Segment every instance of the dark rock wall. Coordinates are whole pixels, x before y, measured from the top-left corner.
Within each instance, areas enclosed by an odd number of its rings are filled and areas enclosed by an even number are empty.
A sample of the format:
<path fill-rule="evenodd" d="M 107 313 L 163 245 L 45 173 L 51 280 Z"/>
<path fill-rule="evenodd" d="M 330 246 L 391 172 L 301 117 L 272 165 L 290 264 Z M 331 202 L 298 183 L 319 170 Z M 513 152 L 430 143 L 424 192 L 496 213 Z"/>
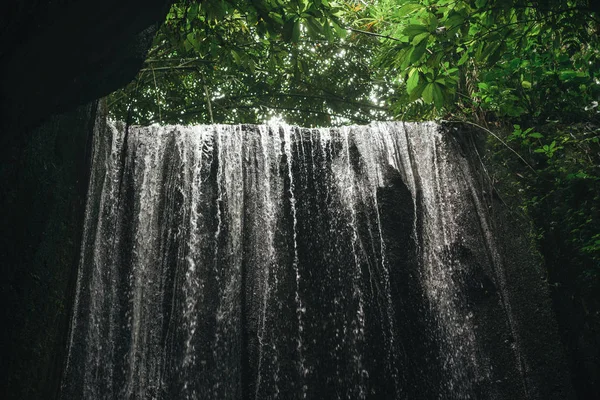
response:
<path fill-rule="evenodd" d="M 524 399 L 565 400 L 574 398 L 543 274 L 522 229 L 492 193 L 469 130 L 447 131 L 432 123 L 374 123 L 369 126 L 313 130 L 283 126 L 171 126 L 133 127 L 127 132 L 112 124 L 97 140 L 76 304 L 62 399 L 170 399 L 202 396 L 218 399 L 293 399 L 379 399 L 509 400 Z"/>
<path fill-rule="evenodd" d="M 0 343 L 2 354 L 1 392 L 0 397 L 4 399 L 29 399 L 50 398 L 57 388 L 66 341 L 69 307 L 74 275 L 77 266 L 89 166 L 88 143 L 91 137 L 97 106 L 93 103 L 63 115 L 53 117 L 9 150 L 10 158 L 3 163 L 0 169 L 1 194 L 0 199 L 0 257 L 2 264 L 1 296 L 3 329 Z"/>
<path fill-rule="evenodd" d="M 569 247 L 565 246 L 565 240 L 556 237 L 555 233 L 549 233 L 542 246 L 546 267 L 549 272 L 550 282 L 557 282 L 552 288 L 552 299 L 559 323 L 561 337 L 567 351 L 574 384 L 576 388 L 580 399 L 593 399 L 600 398 L 600 328 L 598 322 L 594 323 L 594 319 L 600 319 L 600 313 L 593 314 L 588 303 L 580 299 L 582 290 L 578 284 L 579 277 L 577 273 L 578 269 L 573 260 Z M 600 293 L 594 291 L 588 298 L 595 299 L 596 303 L 600 300 Z"/>
<path fill-rule="evenodd" d="M 516 382 L 523 386 L 529 398 L 552 399 L 574 399 L 575 395 L 569 371 L 549 290 L 546 271 L 543 267 L 540 255 L 535 252 L 535 244 L 531 242 L 528 235 L 529 229 L 528 223 L 515 213 L 500 199 L 490 181 L 487 169 L 491 166 L 484 166 L 482 157 L 485 153 L 485 136 L 463 125 L 459 131 L 449 130 L 459 145 L 465 158 L 472 160 L 471 165 L 475 166 L 474 172 L 480 183 L 477 192 L 481 199 L 480 212 L 486 212 L 490 214 L 491 228 L 498 247 L 498 254 L 489 256 L 497 257 L 503 268 L 485 272 L 494 280 L 495 284 L 487 289 L 485 284 L 481 284 L 482 291 L 489 300 L 495 298 L 501 302 L 504 308 L 508 308 L 510 337 L 497 338 L 498 332 L 488 331 L 483 336 L 487 342 L 486 346 L 494 352 L 495 340 L 505 341 L 510 344 L 519 360 L 521 377 L 507 377 L 507 382 Z M 487 313 L 487 319 L 498 319 L 502 317 L 496 313 Z M 489 322 L 481 321 L 483 331 Z M 482 236 L 487 228 L 482 226 Z"/>
<path fill-rule="evenodd" d="M 110 0 L 98 2 L 67 0 L 7 0 L 0 5 L 0 297 L 2 303 L 0 349 L 0 399 L 46 399 L 56 397 L 66 345 L 68 320 L 74 275 L 78 258 L 88 173 L 88 143 L 96 112 L 95 100 L 127 84 L 140 68 L 158 25 L 168 10 L 170 0 Z"/>
<path fill-rule="evenodd" d="M 67 111 L 108 94 L 131 81 L 141 66 L 154 35 L 157 25 L 164 17 L 171 0 L 110 0 L 98 2 L 87 1 L 9 0 L 0 7 L 0 105 L 0 128 L 7 134 L 7 127 L 31 127 L 53 114 Z"/>

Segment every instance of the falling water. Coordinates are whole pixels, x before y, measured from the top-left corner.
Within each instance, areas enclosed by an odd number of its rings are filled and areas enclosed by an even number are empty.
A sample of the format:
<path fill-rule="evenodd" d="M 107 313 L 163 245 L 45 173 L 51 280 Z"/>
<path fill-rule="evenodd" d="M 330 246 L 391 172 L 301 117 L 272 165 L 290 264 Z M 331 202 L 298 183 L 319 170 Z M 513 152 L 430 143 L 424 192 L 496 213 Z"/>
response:
<path fill-rule="evenodd" d="M 497 290 L 500 258 L 488 227 L 469 162 L 461 154 L 453 136 L 437 124 L 374 123 L 363 127 L 308 129 L 285 126 L 154 126 L 127 130 L 115 123 L 96 131 L 91 178 L 70 343 L 61 396 L 67 399 L 485 399 L 524 398 L 520 381 L 506 389 L 506 377 L 518 370 L 518 347 L 506 343 L 509 359 L 495 360 L 482 338 L 488 329 L 512 330 L 506 302 Z M 496 327 L 486 328 L 481 303 L 502 317 Z"/>

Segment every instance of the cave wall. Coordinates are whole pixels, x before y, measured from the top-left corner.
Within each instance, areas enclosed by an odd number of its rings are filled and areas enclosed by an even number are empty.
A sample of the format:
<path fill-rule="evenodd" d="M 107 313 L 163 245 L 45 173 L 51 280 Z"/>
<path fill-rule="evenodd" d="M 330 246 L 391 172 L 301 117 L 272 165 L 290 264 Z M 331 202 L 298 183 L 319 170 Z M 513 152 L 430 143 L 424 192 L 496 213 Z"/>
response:
<path fill-rule="evenodd" d="M 110 0 L 101 2 L 66 0 L 7 0 L 0 5 L 0 298 L 3 305 L 0 320 L 3 327 L 0 339 L 0 399 L 51 399 L 57 394 L 64 357 L 70 311 L 89 173 L 89 144 L 97 112 L 97 99 L 125 85 L 132 80 L 142 64 L 159 23 L 163 20 L 170 4 L 170 0 Z"/>
<path fill-rule="evenodd" d="M 498 247 L 497 254 L 491 254 L 503 267 L 485 272 L 496 282 L 492 289 L 493 297 L 487 294 L 480 299 L 480 306 L 487 307 L 490 300 L 500 302 L 508 315 L 510 335 L 500 338 L 512 348 L 519 362 L 521 378 L 505 381 L 511 384 L 517 382 L 523 386 L 528 398 L 551 399 L 571 399 L 588 397 L 577 397 L 563 344 L 560 335 L 560 330 L 551 299 L 546 268 L 543 267 L 542 256 L 535 249 L 535 244 L 531 238 L 529 221 L 524 219 L 500 197 L 489 177 L 488 170 L 494 167 L 482 158 L 487 149 L 484 134 L 465 125 L 460 128 L 446 126 L 448 132 L 458 144 L 463 158 L 472 160 L 473 171 L 479 182 L 477 189 L 480 200 L 479 204 L 480 212 L 489 213 L 491 224 L 487 227 L 481 224 L 482 236 L 489 229 Z M 494 342 L 501 332 L 494 327 L 498 325 L 497 319 L 502 317 L 496 313 L 488 312 L 485 320 L 478 321 L 489 352 L 499 358 L 505 357 Z M 482 284 L 482 292 L 489 290 Z"/>
<path fill-rule="evenodd" d="M 89 166 L 88 142 L 91 137 L 96 111 L 96 101 L 68 113 L 50 118 L 47 122 L 30 132 L 22 145 L 12 147 L 9 161 L 4 160 L 0 173 L 1 190 L 0 207 L 2 214 L 0 225 L 0 258 L 2 262 L 2 324 L 10 329 L 2 329 L 1 347 L 2 353 L 1 398 L 8 399 L 48 398 L 56 389 L 60 373 L 62 354 L 66 345 L 70 296 L 74 273 L 77 266 Z"/>
<path fill-rule="evenodd" d="M 60 1 L 42 0 L 9 0 L 0 7 L 0 105 L 0 127 L 3 135 L 23 133 L 21 129 L 33 127 L 53 114 L 65 112 L 111 93 L 131 81 L 141 66 L 159 23 L 163 20 L 171 0 L 109 0 L 100 2 L 65 0 Z"/>

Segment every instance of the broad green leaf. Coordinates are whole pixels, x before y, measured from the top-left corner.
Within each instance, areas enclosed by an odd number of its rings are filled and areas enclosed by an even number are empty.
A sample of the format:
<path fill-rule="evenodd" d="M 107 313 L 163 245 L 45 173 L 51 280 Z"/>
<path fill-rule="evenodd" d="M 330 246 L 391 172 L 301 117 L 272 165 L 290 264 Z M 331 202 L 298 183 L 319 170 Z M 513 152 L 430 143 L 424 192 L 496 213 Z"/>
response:
<path fill-rule="evenodd" d="M 502 44 L 495 49 L 488 57 L 487 60 L 487 64 L 491 66 L 497 63 L 501 58 L 505 52 L 506 50 L 506 43 L 502 41 Z"/>
<path fill-rule="evenodd" d="M 487 63 L 487 59 L 489 55 L 494 53 L 501 45 L 503 43 L 499 42 L 495 42 L 493 38 L 488 39 L 493 41 L 492 42 L 485 45 L 482 51 L 481 56 L 481 61 L 485 60 Z"/>
<path fill-rule="evenodd" d="M 237 51 L 232 49 L 231 51 L 231 55 L 232 55 L 236 64 L 241 65 L 242 61 L 241 57 L 240 56 Z"/>
<path fill-rule="evenodd" d="M 420 98 L 423 92 L 423 91 L 427 85 L 427 82 L 420 80 L 420 81 L 416 88 L 409 95 L 409 99 L 410 101 L 414 101 Z"/>
<path fill-rule="evenodd" d="M 348 32 L 345 28 L 338 24 L 337 22 L 333 21 L 332 23 L 335 31 L 338 38 L 344 38 L 347 36 Z"/>
<path fill-rule="evenodd" d="M 419 75 L 420 75 L 417 69 L 411 69 L 410 74 L 409 72 L 409 77 L 406 84 L 407 91 L 410 95 L 411 94 L 417 86 L 419 82 Z"/>
<path fill-rule="evenodd" d="M 468 52 L 465 52 L 458 61 L 457 64 L 459 66 L 463 65 L 469 58 L 469 56 Z"/>
<path fill-rule="evenodd" d="M 291 40 L 293 43 L 297 43 L 299 41 L 300 35 L 300 21 L 298 20 L 297 19 L 294 23 L 292 31 Z"/>
<path fill-rule="evenodd" d="M 425 52 L 426 50 L 427 45 L 427 41 L 423 41 L 414 47 L 411 53 L 410 58 L 410 63 L 414 63 L 420 60 Z"/>
<path fill-rule="evenodd" d="M 271 12 L 267 15 L 269 15 L 269 17 L 276 21 L 279 24 L 284 25 L 284 22 L 282 17 L 281 14 L 275 12 Z"/>
<path fill-rule="evenodd" d="M 416 3 L 408 3 L 399 8 L 394 15 L 394 17 L 398 18 L 403 17 L 419 9 L 423 8 L 423 5 Z"/>
<path fill-rule="evenodd" d="M 319 21 L 313 18 L 307 18 L 306 21 L 307 27 L 307 31 L 310 36 L 316 39 L 319 35 L 323 34 L 323 28 Z"/>
<path fill-rule="evenodd" d="M 579 71 L 569 70 L 564 70 L 559 73 L 560 80 L 565 81 L 571 80 L 573 79 L 588 78 L 589 76 L 587 73 Z"/>
<path fill-rule="evenodd" d="M 433 97 L 433 101 L 435 105 L 438 109 L 442 108 L 444 104 L 444 97 L 441 85 L 437 83 L 433 83 L 433 92 L 432 90 Z"/>
<path fill-rule="evenodd" d="M 423 25 L 411 24 L 410 23 L 403 31 L 403 33 L 410 38 L 412 38 L 417 35 L 423 33 L 428 32 L 428 31 L 427 27 Z"/>
<path fill-rule="evenodd" d="M 428 32 L 424 32 L 426 33 L 423 33 L 416 35 L 412 41 L 412 45 L 415 46 L 422 42 L 422 41 L 430 36 L 430 33 Z"/>
<path fill-rule="evenodd" d="M 432 33 L 434 33 L 436 30 L 438 26 L 438 20 L 436 16 L 432 14 L 429 14 L 427 18 L 427 20 L 428 30 Z"/>
<path fill-rule="evenodd" d="M 324 25 L 324 33 L 325 37 L 328 41 L 332 41 L 334 39 L 334 35 L 331 28 L 330 24 L 326 22 Z"/>
<path fill-rule="evenodd" d="M 188 20 L 192 20 L 196 18 L 198 14 L 199 8 L 199 4 L 195 2 L 190 6 L 187 16 Z"/>
<path fill-rule="evenodd" d="M 423 90 L 422 97 L 426 104 L 432 104 L 434 99 L 434 91 L 436 84 L 434 83 L 428 83 Z"/>
<path fill-rule="evenodd" d="M 457 13 L 453 13 L 445 20 L 444 24 L 448 30 L 454 29 L 455 28 L 459 26 L 465 22 L 465 19 L 461 14 Z"/>

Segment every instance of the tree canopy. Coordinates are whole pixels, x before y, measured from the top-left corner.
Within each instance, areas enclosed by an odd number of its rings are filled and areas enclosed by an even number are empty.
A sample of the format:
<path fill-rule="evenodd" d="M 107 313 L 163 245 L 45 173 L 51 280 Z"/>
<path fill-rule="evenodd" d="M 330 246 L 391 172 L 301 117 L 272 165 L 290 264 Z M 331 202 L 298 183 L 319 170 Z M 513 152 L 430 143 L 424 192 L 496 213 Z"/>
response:
<path fill-rule="evenodd" d="M 342 19 L 347 7 L 327 0 L 265 1 L 246 2 L 230 0 L 219 2 L 203 2 L 185 1 L 174 4 L 137 79 L 125 89 L 112 95 L 109 101 L 111 112 L 119 118 L 126 119 L 128 115 L 137 123 L 161 122 L 165 123 L 260 122 L 275 116 L 284 116 L 289 122 L 307 125 L 329 125 L 345 121 L 364 122 L 385 117 L 385 107 L 378 101 L 380 86 L 374 83 L 374 70 L 370 63 L 377 40 L 368 36 L 349 38 Z"/>
<path fill-rule="evenodd" d="M 204 1 L 183 0 L 174 4 L 156 39 L 145 66 L 134 83 L 110 98 L 111 111 L 121 119 L 128 115 L 138 122 L 258 122 L 278 115 L 292 123 L 327 125 L 392 117 L 410 120 L 437 118 L 496 119 L 526 119 L 537 123 L 559 119 L 576 121 L 596 118 L 599 91 L 598 17 L 586 1 L 426 0 L 381 0 L 336 2 L 323 0 Z"/>
<path fill-rule="evenodd" d="M 594 103 L 600 93 L 598 75 L 598 19 L 582 1 L 547 1 L 543 2 L 488 0 L 464 1 L 451 0 L 431 1 L 414 1 L 382 0 L 374 7 L 365 7 L 365 16 L 358 21 L 385 36 L 377 55 L 376 64 L 395 75 L 398 97 L 393 100 L 393 113 L 413 119 L 460 115 L 470 118 L 481 118 L 480 113 L 497 118 L 525 118 L 542 123 L 559 115 L 574 120 L 595 116 Z"/>

